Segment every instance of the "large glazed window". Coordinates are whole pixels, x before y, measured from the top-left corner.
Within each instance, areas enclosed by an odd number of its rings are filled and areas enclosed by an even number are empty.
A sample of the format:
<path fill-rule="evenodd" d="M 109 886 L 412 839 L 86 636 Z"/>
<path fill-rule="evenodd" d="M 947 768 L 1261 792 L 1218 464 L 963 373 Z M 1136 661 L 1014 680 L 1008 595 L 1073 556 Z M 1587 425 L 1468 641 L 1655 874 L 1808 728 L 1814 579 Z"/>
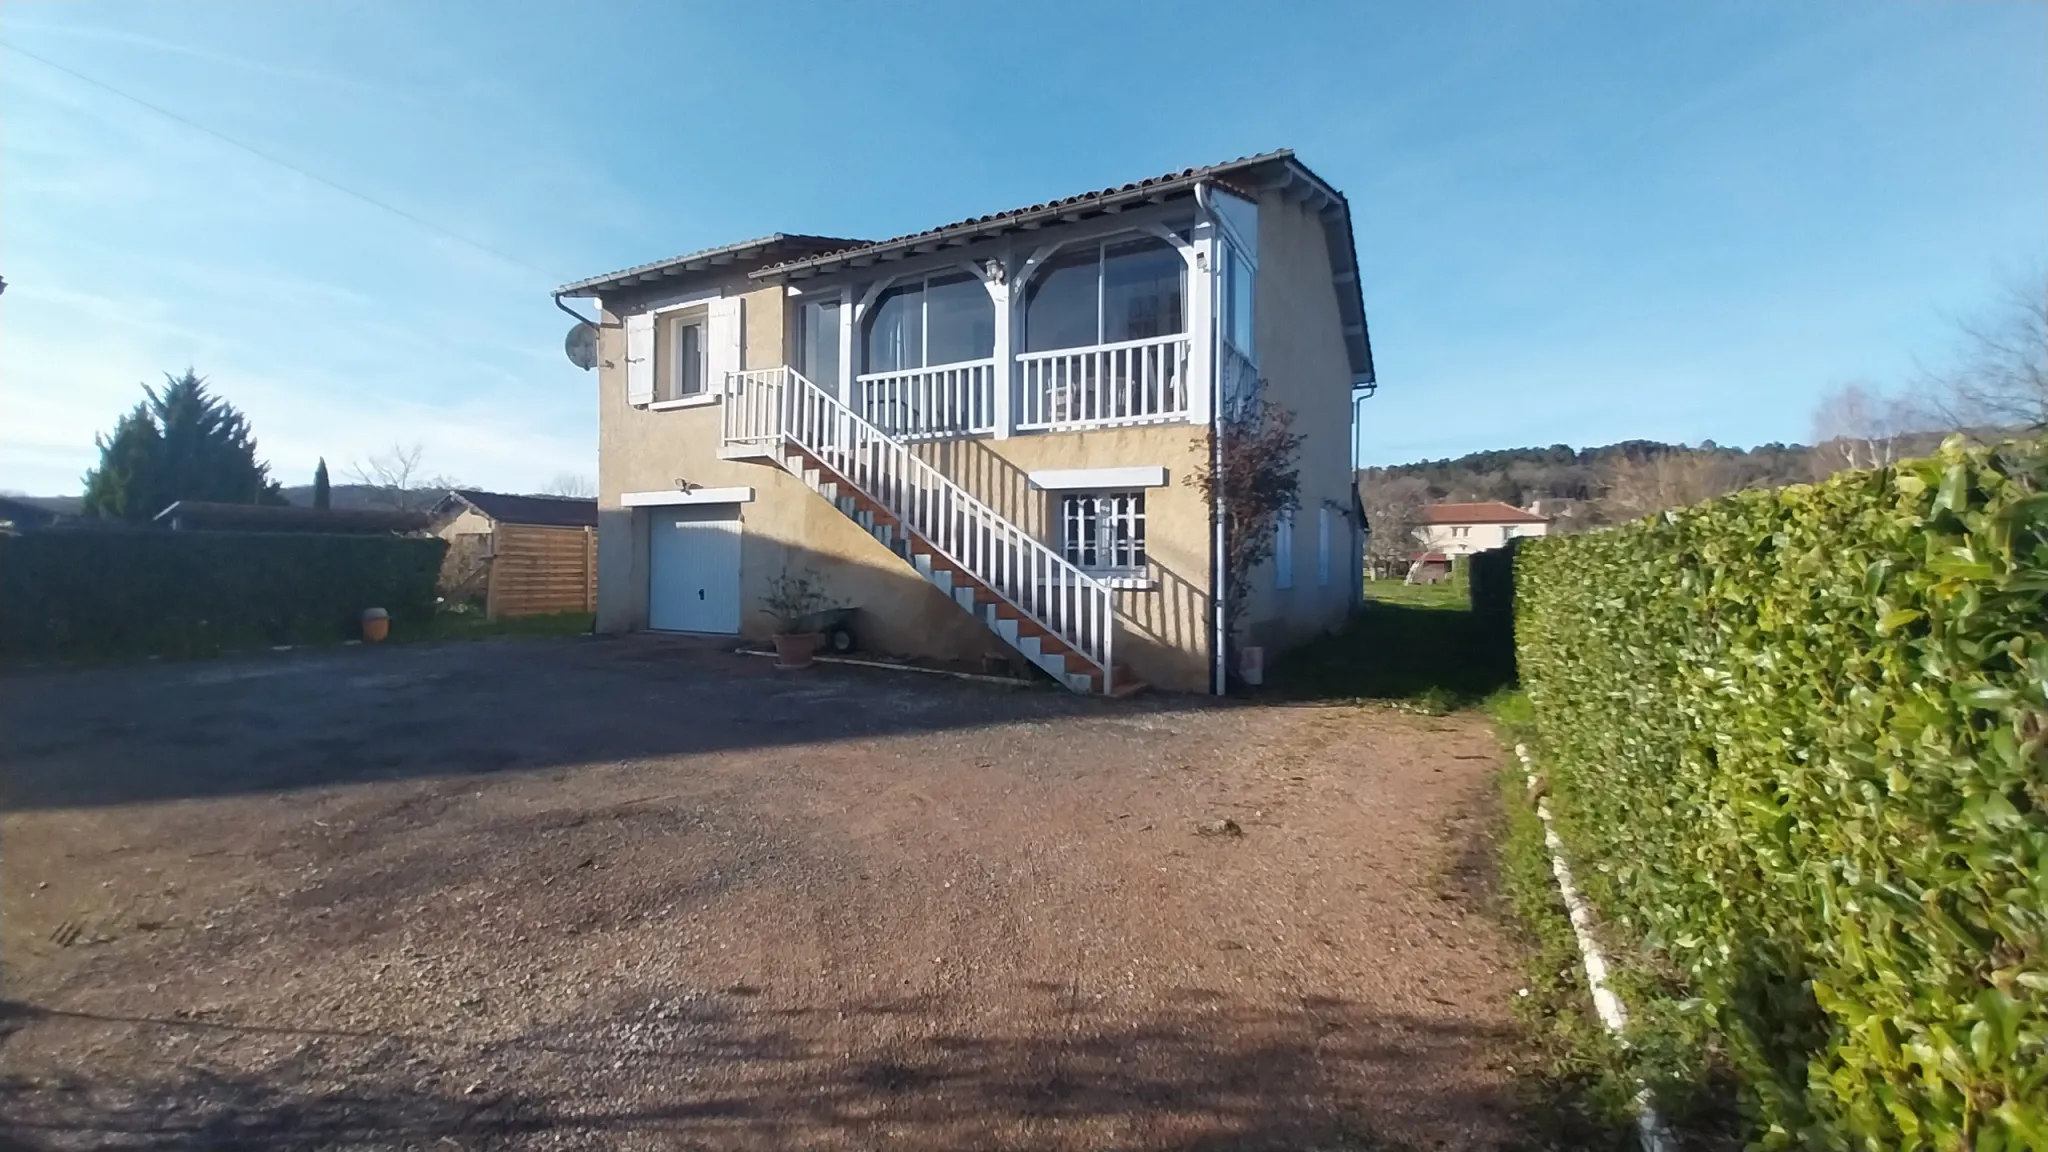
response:
<path fill-rule="evenodd" d="M 894 287 L 882 293 L 869 313 L 864 352 L 865 371 L 872 373 L 923 367 L 923 284 L 914 283 Z"/>
<path fill-rule="evenodd" d="M 1102 342 L 1108 343 L 1168 335 L 1184 331 L 1182 286 L 1185 264 L 1178 251 L 1163 241 L 1150 238 L 1105 246 L 1103 260 Z"/>
<path fill-rule="evenodd" d="M 926 336 L 925 367 L 990 358 L 994 353 L 995 321 L 993 303 L 987 288 L 975 277 L 962 274 L 948 277 L 934 277 L 926 283 L 924 329 Z"/>
<path fill-rule="evenodd" d="M 1092 345 L 1099 342 L 1100 274 L 1100 251 L 1091 245 L 1059 253 L 1039 270 L 1026 289 L 1026 352 Z"/>
<path fill-rule="evenodd" d="M 1147 237 L 1090 244 L 1060 252 L 1039 271 L 1026 290 L 1024 350 L 1035 352 L 1163 336 L 1185 332 L 1185 262 L 1175 247 L 1161 239 Z"/>
<path fill-rule="evenodd" d="M 989 358 L 994 350 L 994 302 L 978 279 L 964 274 L 948 274 L 896 285 L 881 294 L 868 314 L 864 336 L 864 372 L 872 374 L 924 368 Z"/>

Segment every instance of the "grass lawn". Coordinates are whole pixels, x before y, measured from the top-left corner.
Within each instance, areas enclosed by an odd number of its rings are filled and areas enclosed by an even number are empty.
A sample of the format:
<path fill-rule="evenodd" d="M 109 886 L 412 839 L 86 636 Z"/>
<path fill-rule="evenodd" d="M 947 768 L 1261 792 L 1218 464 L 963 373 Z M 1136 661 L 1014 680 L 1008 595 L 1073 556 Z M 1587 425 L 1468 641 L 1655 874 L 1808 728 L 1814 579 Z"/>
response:
<path fill-rule="evenodd" d="M 1277 663 L 1270 680 L 1276 691 L 1305 698 L 1399 700 L 1435 713 L 1477 705 L 1514 684 L 1513 642 L 1506 628 L 1471 613 L 1464 582 L 1414 586 L 1390 579 L 1366 583 L 1366 602 L 1341 632 L 1322 638 L 1290 654 Z"/>
<path fill-rule="evenodd" d="M 1399 579 L 1368 580 L 1364 589 L 1367 599 L 1384 603 L 1427 608 L 1441 608 L 1463 610 L 1469 607 L 1467 585 L 1462 581 L 1447 581 L 1436 584 L 1408 584 Z"/>
<path fill-rule="evenodd" d="M 424 630 L 403 628 L 394 625 L 391 638 L 396 641 L 422 641 L 516 637 L 569 636 L 590 633 L 594 622 L 593 613 L 571 612 L 505 618 L 495 621 L 488 620 L 482 611 L 438 613 Z"/>

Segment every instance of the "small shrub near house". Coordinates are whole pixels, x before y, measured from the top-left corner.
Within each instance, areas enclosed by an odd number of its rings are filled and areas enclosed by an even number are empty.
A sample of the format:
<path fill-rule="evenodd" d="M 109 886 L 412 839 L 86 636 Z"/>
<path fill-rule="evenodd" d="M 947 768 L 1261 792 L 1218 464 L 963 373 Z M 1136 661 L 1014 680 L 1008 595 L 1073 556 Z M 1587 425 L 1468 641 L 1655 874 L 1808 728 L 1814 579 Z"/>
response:
<path fill-rule="evenodd" d="M 332 642 L 357 635 L 361 612 L 368 607 L 386 608 L 398 632 L 427 624 L 435 611 L 435 583 L 446 545 L 441 539 L 338 535 L 80 530 L 0 537 L 0 656 L 43 658 L 86 658 L 145 654 L 192 655 L 275 644 Z"/>
<path fill-rule="evenodd" d="M 2048 448 L 2039 442 L 1984 450 L 1951 442 L 1936 457 L 1785 490 L 1745 492 L 1605 532 L 1524 542 L 1515 567 L 1519 669 L 1532 703 L 1559 827 L 1618 959 L 1637 1057 L 1656 1083 L 1693 1085 L 1730 1070 L 1759 1147 L 2048 1149 Z"/>

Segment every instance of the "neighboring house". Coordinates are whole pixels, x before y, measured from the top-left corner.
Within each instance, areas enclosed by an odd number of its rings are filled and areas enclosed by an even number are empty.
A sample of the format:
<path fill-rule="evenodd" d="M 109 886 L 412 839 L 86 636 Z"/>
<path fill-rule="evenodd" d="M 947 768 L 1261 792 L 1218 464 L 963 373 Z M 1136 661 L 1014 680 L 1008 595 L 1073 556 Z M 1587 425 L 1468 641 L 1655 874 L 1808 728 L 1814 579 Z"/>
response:
<path fill-rule="evenodd" d="M 516 495 L 457 488 L 449 492 L 430 512 L 434 532 L 451 543 L 440 579 L 445 600 L 482 599 L 488 619 L 562 612 L 593 612 L 596 606 L 598 501 L 592 498 Z"/>
<path fill-rule="evenodd" d="M 1508 540 L 1518 537 L 1547 535 L 1550 523 L 1546 517 L 1499 501 L 1429 504 L 1422 509 L 1416 534 L 1419 551 L 1462 556 L 1503 546 Z"/>
<path fill-rule="evenodd" d="M 772 629 L 762 601 L 781 572 L 817 571 L 834 604 L 857 608 L 853 630 L 864 647 L 900 655 L 979 663 L 986 656 L 1020 656 L 1078 692 L 1153 686 L 1219 691 L 1218 631 L 1280 650 L 1341 622 L 1362 592 L 1350 453 L 1354 397 L 1374 380 L 1347 201 L 1284 150 L 972 219 L 877 243 L 776 234 L 564 285 L 556 294 L 600 301 L 599 631 L 655 630 L 760 636 Z M 1219 620 L 1215 517 L 1192 477 L 1207 460 L 1217 413 L 1261 393 L 1292 412 L 1300 434 L 1300 511 L 1277 531 L 1276 557 L 1253 576 L 1241 620 Z"/>

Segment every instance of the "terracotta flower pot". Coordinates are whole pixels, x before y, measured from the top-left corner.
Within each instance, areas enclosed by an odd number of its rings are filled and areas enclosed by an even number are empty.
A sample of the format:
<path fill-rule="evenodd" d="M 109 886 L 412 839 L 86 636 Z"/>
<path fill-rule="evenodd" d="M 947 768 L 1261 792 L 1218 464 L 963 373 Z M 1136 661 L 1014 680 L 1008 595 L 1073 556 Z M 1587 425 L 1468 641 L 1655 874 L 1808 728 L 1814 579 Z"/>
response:
<path fill-rule="evenodd" d="M 779 668 L 798 669 L 812 666 L 813 658 L 823 639 L 822 633 L 777 634 L 773 639 Z"/>
<path fill-rule="evenodd" d="M 373 643 L 383 641 L 388 634 L 389 620 L 387 610 L 380 608 L 373 608 L 365 611 L 362 616 L 361 625 L 364 640 Z"/>

